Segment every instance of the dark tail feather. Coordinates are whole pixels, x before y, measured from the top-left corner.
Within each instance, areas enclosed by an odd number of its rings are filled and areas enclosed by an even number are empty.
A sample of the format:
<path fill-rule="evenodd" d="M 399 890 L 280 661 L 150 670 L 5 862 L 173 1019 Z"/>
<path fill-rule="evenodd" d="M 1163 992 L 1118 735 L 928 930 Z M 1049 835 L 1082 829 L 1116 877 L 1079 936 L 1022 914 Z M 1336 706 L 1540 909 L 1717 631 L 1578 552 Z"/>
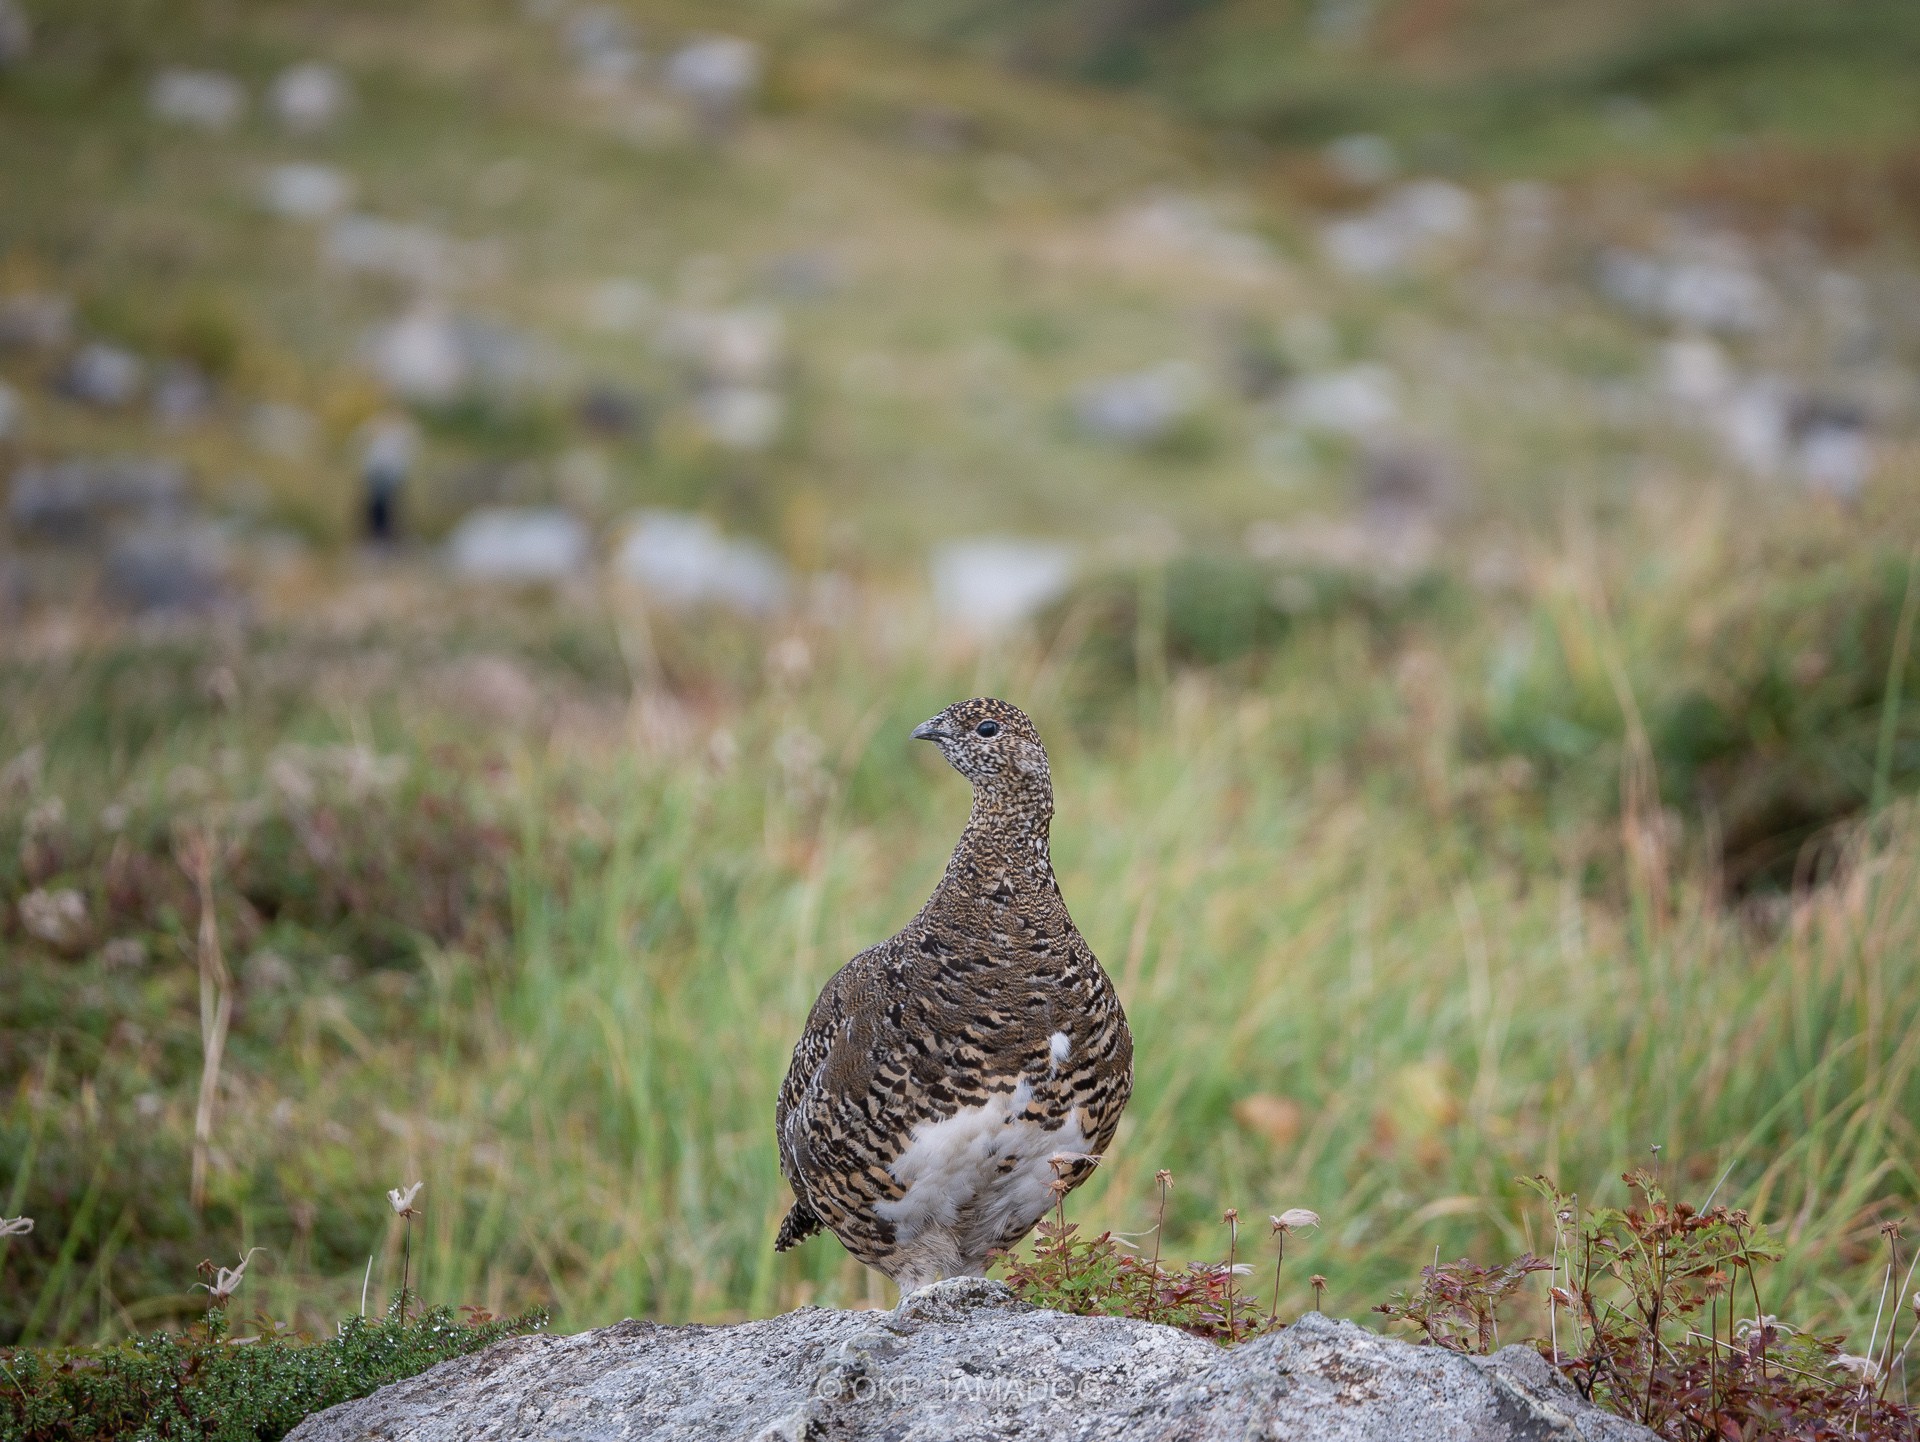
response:
<path fill-rule="evenodd" d="M 803 1201 L 796 1201 L 783 1220 L 775 1241 L 775 1252 L 786 1252 L 822 1229 L 822 1222 Z"/>

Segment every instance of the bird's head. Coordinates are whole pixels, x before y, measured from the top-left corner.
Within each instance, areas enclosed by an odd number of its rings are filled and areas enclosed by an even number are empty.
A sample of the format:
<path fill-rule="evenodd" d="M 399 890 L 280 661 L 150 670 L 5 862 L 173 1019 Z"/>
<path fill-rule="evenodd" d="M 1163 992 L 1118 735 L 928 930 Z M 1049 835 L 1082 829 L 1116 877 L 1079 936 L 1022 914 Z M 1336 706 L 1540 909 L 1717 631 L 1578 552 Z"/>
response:
<path fill-rule="evenodd" d="M 977 793 L 994 794 L 1032 793 L 1051 802 L 1051 780 L 1047 754 L 1033 723 L 1022 710 L 997 698 L 981 697 L 955 703 L 914 729 L 912 737 L 933 742 L 948 762 L 972 783 Z"/>

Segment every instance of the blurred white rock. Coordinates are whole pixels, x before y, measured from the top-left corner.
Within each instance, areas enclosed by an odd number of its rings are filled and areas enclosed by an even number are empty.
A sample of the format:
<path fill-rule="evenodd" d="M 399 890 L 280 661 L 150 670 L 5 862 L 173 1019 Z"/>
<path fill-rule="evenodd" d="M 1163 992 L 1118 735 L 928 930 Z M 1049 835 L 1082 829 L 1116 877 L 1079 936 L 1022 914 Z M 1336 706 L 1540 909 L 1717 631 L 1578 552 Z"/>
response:
<path fill-rule="evenodd" d="M 439 404 L 465 391 L 509 398 L 554 384 L 560 377 L 563 364 L 549 345 L 499 322 L 469 315 L 454 315 L 434 301 L 423 302 L 389 323 L 367 332 L 360 351 L 364 362 L 397 398 Z"/>
<path fill-rule="evenodd" d="M 1784 376 L 1740 374 L 1717 342 L 1695 335 L 1666 343 L 1660 350 L 1662 384 L 1680 422 L 1701 428 L 1713 436 L 1728 457 L 1747 472 L 1762 479 L 1793 479 L 1814 493 L 1851 501 L 1859 495 L 1873 466 L 1871 436 L 1866 409 L 1856 404 L 1806 395 Z"/>
<path fill-rule="evenodd" d="M 140 358 L 125 349 L 101 342 L 92 342 L 80 348 L 71 358 L 57 381 L 57 390 L 70 398 L 101 407 L 117 407 L 131 403 L 145 386 L 146 366 Z"/>
<path fill-rule="evenodd" d="M 85 897 L 77 890 L 68 887 L 52 890 L 36 887 L 19 898 L 17 910 L 22 929 L 32 936 L 61 950 L 76 950 L 83 942 L 90 927 Z"/>
<path fill-rule="evenodd" d="M 549 507 L 519 508 L 497 507 L 472 511 L 459 522 L 447 541 L 448 562 L 457 575 L 469 580 L 514 583 L 559 583 L 579 576 L 590 560 L 591 542 L 587 527 L 567 510 Z"/>
<path fill-rule="evenodd" d="M 275 78 L 267 94 L 268 107 L 284 128 L 296 135 L 318 134 L 336 125 L 352 107 L 353 97 L 350 82 L 340 70 L 326 62 L 310 61 L 288 67 Z"/>
<path fill-rule="evenodd" d="M 784 419 L 785 407 L 782 397 L 770 388 L 748 385 L 720 385 L 703 390 L 695 399 L 695 408 L 704 430 L 718 444 L 729 449 L 747 452 L 764 450 L 777 439 Z"/>
<path fill-rule="evenodd" d="M 275 215 L 298 220 L 319 220 L 335 215 L 351 203 L 355 187 L 351 177 L 336 167 L 319 163 L 296 162 L 273 166 L 263 175 L 259 192 L 262 206 Z"/>
<path fill-rule="evenodd" d="M 18 0 L 0 0 L 0 72 L 18 65 L 30 56 L 32 45 L 32 33 L 30 21 Z"/>
<path fill-rule="evenodd" d="M 1668 268 L 1662 302 L 1665 313 L 1674 322 L 1710 330 L 1740 333 L 1755 333 L 1767 325 L 1776 309 L 1770 290 L 1753 271 L 1740 266 L 1700 261 L 1681 263 Z"/>
<path fill-rule="evenodd" d="M 1750 379 L 1738 385 L 1707 418 L 1732 458 L 1751 473 L 1765 478 L 1781 475 L 1790 457 L 1792 441 L 1792 391 L 1780 377 L 1764 376 Z"/>
<path fill-rule="evenodd" d="M 697 514 L 651 509 L 631 516 L 614 560 L 619 574 L 671 609 L 689 609 L 710 604 L 754 617 L 772 614 L 786 605 L 792 590 L 787 568 L 769 548 L 750 540 L 725 537 L 711 521 Z"/>
<path fill-rule="evenodd" d="M 389 391 L 403 400 L 440 404 L 455 397 L 467 383 L 468 371 L 460 340 L 449 316 L 438 306 L 423 305 L 370 334 L 363 350 L 368 364 Z"/>
<path fill-rule="evenodd" d="M 149 107 L 156 117 L 169 122 L 215 132 L 229 130 L 242 118 L 246 107 L 246 93 L 239 80 L 227 73 L 210 70 L 171 68 L 160 71 L 154 78 L 149 89 Z"/>
<path fill-rule="evenodd" d="M 1801 482 L 1810 491 L 1845 501 L 1855 501 L 1864 487 L 1872 469 L 1872 449 L 1869 429 L 1864 414 L 1856 409 L 1837 405 L 1806 405 L 1796 418 L 1794 462 Z"/>
<path fill-rule="evenodd" d="M 1367 212 L 1328 223 L 1321 229 L 1322 252 L 1335 268 L 1362 278 L 1374 279 L 1432 264 L 1456 252 L 1472 240 L 1478 228 L 1478 205 L 1472 193 L 1453 183 L 1435 178 L 1424 178 L 1397 185 Z"/>
<path fill-rule="evenodd" d="M 319 422 L 312 412 L 290 403 L 271 401 L 255 405 L 248 417 L 248 436 L 255 448 L 265 454 L 289 461 L 305 460 L 313 454 L 319 435 Z"/>
<path fill-rule="evenodd" d="M 1763 479 L 1796 481 L 1809 492 L 1846 501 L 1857 499 L 1872 470 L 1871 432 L 1865 413 L 1852 405 L 1797 394 L 1788 382 L 1778 377 L 1764 376 L 1745 381 L 1707 420 L 1731 458 L 1752 474 Z"/>
<path fill-rule="evenodd" d="M 711 35 L 696 39 L 676 50 L 667 63 L 665 75 L 668 86 L 688 102 L 709 132 L 727 129 L 749 101 L 760 80 L 762 63 L 759 47 L 747 40 L 727 35 Z"/>
<path fill-rule="evenodd" d="M 1149 262 L 1168 260 L 1196 264 L 1216 274 L 1245 279 L 1265 278 L 1279 268 L 1271 247 L 1256 234 L 1227 225 L 1212 206 L 1196 198 L 1170 193 L 1157 193 L 1123 207 L 1108 225 L 1111 244 L 1122 259 Z"/>
<path fill-rule="evenodd" d="M 18 393 L 4 381 L 0 381 L 0 444 L 15 438 L 21 427 L 24 415 L 24 406 Z"/>
<path fill-rule="evenodd" d="M 1716 406 L 1724 402 L 1733 392 L 1735 381 L 1733 370 L 1722 347 L 1710 339 L 1694 336 L 1668 341 L 1661 349 L 1661 380 L 1667 395 L 1680 406 L 1688 409 Z"/>
<path fill-rule="evenodd" d="M 1394 373 L 1382 364 L 1367 362 L 1342 369 L 1306 376 L 1289 388 L 1283 405 L 1287 417 L 1301 429 L 1363 439 L 1385 432 L 1397 422 L 1400 414 L 1400 385 Z"/>
<path fill-rule="evenodd" d="M 41 350 L 59 350 L 72 341 L 74 307 L 71 297 L 56 293 L 32 292 L 16 292 L 0 299 L 0 349 Z"/>
<path fill-rule="evenodd" d="M 930 575 L 937 621 L 943 626 L 974 636 L 992 635 L 1027 620 L 1065 593 L 1076 571 L 1076 554 L 1068 545 L 1031 539 L 989 537 L 955 540 L 935 545 L 930 556 Z"/>
<path fill-rule="evenodd" d="M 619 91 L 638 74 L 643 57 L 632 25 L 621 11 L 611 5 L 597 5 L 575 12 L 566 20 L 563 38 L 575 61 L 584 84 L 591 90 L 610 93 Z"/>
<path fill-rule="evenodd" d="M 230 599 L 231 549 L 225 529 L 214 523 L 178 518 L 141 524 L 118 534 L 107 552 L 103 577 L 109 597 L 128 609 L 141 613 L 203 610 Z"/>
<path fill-rule="evenodd" d="M 747 306 L 718 310 L 682 309 L 670 314 L 660 334 L 660 344 L 667 353 L 690 363 L 704 381 L 717 385 L 761 385 L 772 381 L 783 360 L 785 326 L 779 313 L 767 307 Z"/>
<path fill-rule="evenodd" d="M 1621 247 L 1608 248 L 1598 259 L 1598 282 L 1601 292 L 1621 307 L 1647 318 L 1694 330 L 1737 335 L 1754 334 L 1768 327 L 1779 314 L 1779 304 L 1770 287 L 1745 258 L 1744 248 L 1723 236 L 1696 240 L 1683 247 L 1681 254 L 1669 258 Z"/>
<path fill-rule="evenodd" d="M 421 286 L 444 285 L 455 279 L 455 248 L 447 236 L 432 228 L 361 214 L 341 216 L 328 227 L 323 242 L 323 257 L 329 265 L 344 272 L 376 275 Z"/>
<path fill-rule="evenodd" d="M 189 361 L 169 360 L 160 367 L 152 389 L 150 401 L 154 417 L 165 429 L 179 430 L 194 425 L 204 418 L 213 403 L 213 388 L 205 374 Z"/>
<path fill-rule="evenodd" d="M 10 525 L 18 532 L 53 541 L 77 542 L 92 539 L 107 522 L 131 517 L 151 520 L 179 515 L 188 499 L 185 468 L 170 460 L 129 457 L 93 458 L 74 457 L 57 461 L 33 462 L 18 467 L 11 479 L 7 514 Z"/>
<path fill-rule="evenodd" d="M 555 385 L 562 377 L 564 367 L 561 357 L 549 343 L 539 337 L 491 318 L 465 314 L 454 317 L 454 332 L 460 348 L 469 388 L 496 396 L 512 396 Z"/>
<path fill-rule="evenodd" d="M 597 284 L 588 295 L 583 317 L 590 328 L 613 334 L 637 334 L 652 321 L 657 311 L 657 302 L 653 290 L 643 282 L 627 278 L 613 278 Z"/>
<path fill-rule="evenodd" d="M 1362 133 L 1343 136 L 1327 144 L 1322 152 L 1323 161 L 1333 173 L 1348 184 L 1369 187 L 1383 185 L 1394 178 L 1399 168 L 1397 154 L 1391 142 L 1379 135 Z"/>
<path fill-rule="evenodd" d="M 1138 372 L 1091 382 L 1078 389 L 1073 400 L 1073 411 L 1081 428 L 1092 438 L 1124 445 L 1145 446 L 1161 439 L 1197 410 L 1205 396 L 1205 376 L 1193 362 L 1176 360 Z"/>

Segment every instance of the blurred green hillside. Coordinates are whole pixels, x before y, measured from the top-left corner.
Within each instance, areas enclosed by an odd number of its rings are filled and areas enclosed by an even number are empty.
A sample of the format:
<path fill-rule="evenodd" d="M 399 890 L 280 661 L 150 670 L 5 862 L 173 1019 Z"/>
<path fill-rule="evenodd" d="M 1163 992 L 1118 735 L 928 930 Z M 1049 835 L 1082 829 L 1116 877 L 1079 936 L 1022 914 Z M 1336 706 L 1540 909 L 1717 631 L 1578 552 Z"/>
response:
<path fill-rule="evenodd" d="M 1920 25 L 1909 6 L 1866 0 L 1817 6 L 1692 0 L 1530 4 L 1503 0 L 1330 0 L 1240 5 L 1228 0 L 1069 0 L 1019 5 L 951 0 L 884 0 L 833 9 L 851 21 L 993 57 L 1014 68 L 1150 93 L 1199 121 L 1240 127 L 1270 142 L 1311 144 L 1357 130 L 1378 130 L 1470 169 L 1568 168 L 1612 157 L 1625 131 L 1640 128 L 1651 152 L 1667 161 L 1739 136 L 1835 147 L 1858 159 L 1913 147 L 1917 118 L 1908 80 L 1920 50 Z"/>
<path fill-rule="evenodd" d="M 1911 5 L 1505 4 L 576 4 L 558 0 L 27 0 L 31 40 L 0 76 L 0 1197 L 37 1229 L 0 1242 L 0 1341 L 92 1341 L 193 1315 L 195 1264 L 262 1245 L 245 1305 L 318 1327 L 397 1287 L 401 1239 L 385 1189 L 426 1180 L 413 1272 L 430 1302 L 552 1306 L 562 1330 L 632 1315 L 711 1319 L 881 1298 L 829 1241 L 781 1258 L 770 1101 L 809 1003 L 838 964 L 909 916 L 937 875 L 965 796 L 905 735 L 955 696 L 993 690 L 1029 708 L 1054 752 L 1061 884 L 1134 1019 L 1140 1083 L 1115 1154 L 1071 1205 L 1090 1227 L 1144 1228 L 1158 1168 L 1176 1172 L 1167 1255 L 1217 1256 L 1222 1208 L 1317 1209 L 1282 1310 L 1325 1273 L 1330 1311 L 1362 1316 L 1435 1254 L 1513 1255 L 1551 1226 L 1511 1180 L 1541 1170 L 1601 1204 L 1655 1143 L 1677 1195 L 1735 1199 L 1784 1233 L 1766 1308 L 1800 1324 L 1864 1333 L 1881 1283 L 1879 1225 L 1920 1200 L 1920 918 L 1915 912 L 1920 480 L 1920 120 Z M 418 431 L 397 545 L 360 542 L 366 427 L 383 417 Z M 733 102 L 707 101 L 674 67 L 713 30 L 750 43 L 755 72 Z M 315 64 L 349 97 L 313 126 L 274 97 Z M 467 526 L 556 543 L 516 572 Z"/>

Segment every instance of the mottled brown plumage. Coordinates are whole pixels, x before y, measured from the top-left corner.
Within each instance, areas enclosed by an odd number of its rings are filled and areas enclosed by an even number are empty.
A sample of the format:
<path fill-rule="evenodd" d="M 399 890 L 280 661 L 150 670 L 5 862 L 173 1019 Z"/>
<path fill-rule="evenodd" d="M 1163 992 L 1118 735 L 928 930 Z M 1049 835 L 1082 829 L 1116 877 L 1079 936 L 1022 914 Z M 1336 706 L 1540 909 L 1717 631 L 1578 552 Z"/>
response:
<path fill-rule="evenodd" d="M 981 698 L 958 703 L 918 728 L 973 785 L 973 808 L 942 878 L 924 907 L 896 936 L 857 955 L 829 981 L 812 1009 L 775 1108 L 781 1165 L 796 1198 L 775 1243 L 783 1251 L 825 1226 L 857 1257 L 909 1289 L 940 1277 L 982 1273 L 990 1249 L 1011 1246 L 1045 1214 L 1056 1174 L 1077 1187 L 1110 1143 L 1132 1088 L 1132 1039 L 1112 984 L 1070 919 L 1052 870 L 1047 844 L 1054 803 L 1046 751 L 1025 713 L 1000 700 Z"/>

